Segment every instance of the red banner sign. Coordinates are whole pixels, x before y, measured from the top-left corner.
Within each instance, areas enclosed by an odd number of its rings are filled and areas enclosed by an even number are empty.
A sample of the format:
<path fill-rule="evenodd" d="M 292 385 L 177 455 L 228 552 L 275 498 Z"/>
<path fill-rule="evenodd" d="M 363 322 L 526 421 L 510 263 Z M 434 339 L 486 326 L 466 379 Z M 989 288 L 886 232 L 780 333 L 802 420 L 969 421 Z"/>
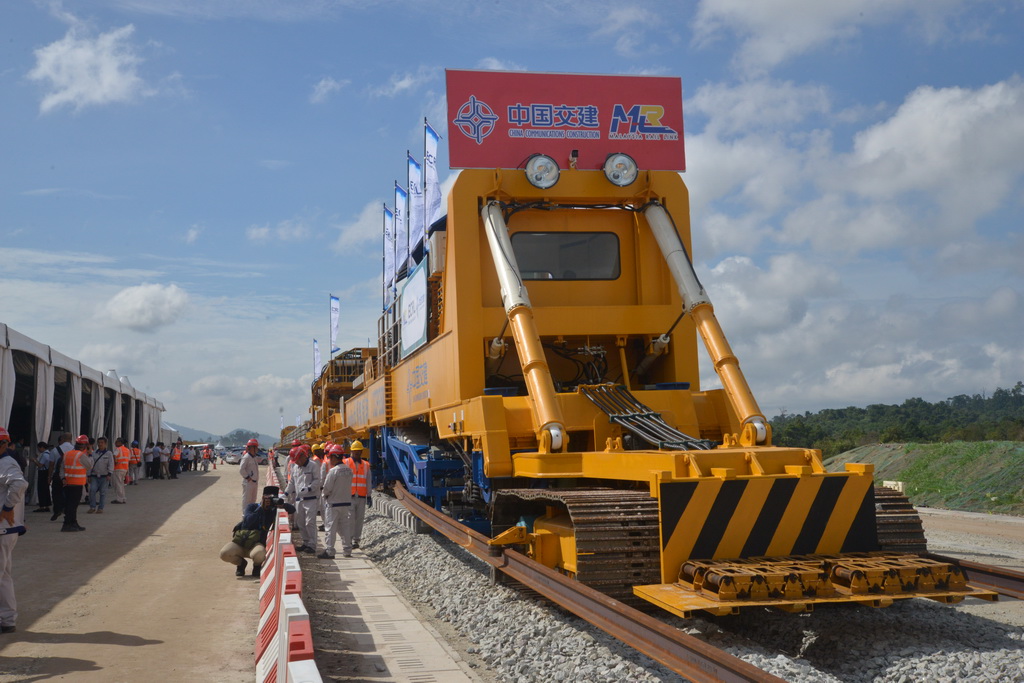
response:
<path fill-rule="evenodd" d="M 448 70 L 446 74 L 448 117 L 449 160 L 452 168 L 521 168 L 530 154 L 541 153 L 553 157 L 562 168 L 568 168 L 571 152 L 578 150 L 577 169 L 600 169 L 610 153 L 630 154 L 641 170 L 685 170 L 681 79 L 668 77 L 547 74 L 540 73 Z"/>

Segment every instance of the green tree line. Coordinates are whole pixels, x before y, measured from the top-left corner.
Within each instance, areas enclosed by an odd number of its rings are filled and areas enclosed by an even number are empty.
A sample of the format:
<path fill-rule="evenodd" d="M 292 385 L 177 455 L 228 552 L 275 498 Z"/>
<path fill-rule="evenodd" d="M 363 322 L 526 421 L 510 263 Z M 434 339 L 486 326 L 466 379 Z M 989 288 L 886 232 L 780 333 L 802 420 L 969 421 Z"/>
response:
<path fill-rule="evenodd" d="M 774 445 L 819 448 L 826 458 L 867 444 L 902 442 L 932 443 L 958 441 L 1024 441 L 1024 383 L 1018 381 L 1012 389 L 997 388 L 990 397 L 978 393 L 972 396 L 964 394 L 933 403 L 912 397 L 897 405 L 872 404 L 865 408 L 853 407 L 823 410 L 816 413 L 806 412 L 802 415 L 783 413 L 771 420 Z"/>

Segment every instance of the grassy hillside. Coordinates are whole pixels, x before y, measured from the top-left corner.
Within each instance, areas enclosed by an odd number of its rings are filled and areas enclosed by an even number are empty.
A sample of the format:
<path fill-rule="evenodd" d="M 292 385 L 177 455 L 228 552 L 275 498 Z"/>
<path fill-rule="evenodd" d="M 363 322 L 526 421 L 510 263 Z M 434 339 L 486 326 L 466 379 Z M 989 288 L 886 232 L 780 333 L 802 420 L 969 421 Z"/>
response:
<path fill-rule="evenodd" d="M 915 505 L 979 512 L 986 512 L 1024 516 L 1024 441 L 978 441 L 925 444 L 879 444 L 860 447 L 826 459 L 825 464 L 830 471 L 842 470 L 845 462 L 874 463 L 876 483 L 885 480 L 905 481 L 907 495 Z"/>

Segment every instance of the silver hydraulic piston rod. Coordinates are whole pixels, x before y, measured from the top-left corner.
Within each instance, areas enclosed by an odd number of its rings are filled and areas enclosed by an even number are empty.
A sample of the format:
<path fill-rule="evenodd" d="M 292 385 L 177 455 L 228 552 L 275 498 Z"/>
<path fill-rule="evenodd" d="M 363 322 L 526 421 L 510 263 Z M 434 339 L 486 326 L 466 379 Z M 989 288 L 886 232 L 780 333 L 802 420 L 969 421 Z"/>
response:
<path fill-rule="evenodd" d="M 498 202 L 487 202 L 481 212 L 485 231 L 499 281 L 503 303 L 515 341 L 529 395 L 534 405 L 536 419 L 539 426 L 538 439 L 543 444 L 542 432 L 546 432 L 550 437 L 550 447 L 553 452 L 562 450 L 565 439 L 565 428 L 560 404 L 557 399 L 551 374 L 536 326 L 530 301 L 512 247 L 506 223 Z"/>
<path fill-rule="evenodd" d="M 644 207 L 644 213 L 661 250 L 683 300 L 683 310 L 693 318 L 732 406 L 745 429 L 740 440 L 751 445 L 768 443 L 769 437 L 767 422 L 754 397 L 717 319 L 709 297 L 697 277 L 690 259 L 671 218 L 660 203 L 653 202 Z"/>

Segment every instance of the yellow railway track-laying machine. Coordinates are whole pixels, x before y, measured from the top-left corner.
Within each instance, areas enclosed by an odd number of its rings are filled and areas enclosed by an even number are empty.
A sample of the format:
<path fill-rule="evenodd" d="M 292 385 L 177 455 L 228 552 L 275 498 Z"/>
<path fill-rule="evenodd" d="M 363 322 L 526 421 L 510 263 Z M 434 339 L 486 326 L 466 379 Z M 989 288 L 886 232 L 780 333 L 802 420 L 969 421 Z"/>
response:
<path fill-rule="evenodd" d="M 462 170 L 449 194 L 446 218 L 433 224 L 420 263 L 409 262 L 401 297 L 380 317 L 378 348 L 352 350 L 335 359 L 313 389 L 318 399 L 309 440 L 358 438 L 368 445 L 378 487 L 397 481 L 429 504 L 492 536 L 492 544 L 517 546 L 538 561 L 626 602 L 648 602 L 685 617 L 700 609 L 720 616 L 758 605 L 802 613 L 821 603 L 846 602 L 881 607 L 911 596 L 956 603 L 968 595 L 994 599 L 994 594 L 971 587 L 957 567 L 925 558 L 919 519 L 900 497 L 874 487 L 872 465 L 848 464 L 842 472 L 827 472 L 818 450 L 773 446 L 772 434 L 691 263 L 688 191 L 678 172 L 636 169 L 629 158 L 613 154 L 604 168 L 559 168 L 553 158 L 533 157 L 525 167 Z M 698 367 L 700 346 L 706 351 L 723 388 L 701 389 Z"/>

